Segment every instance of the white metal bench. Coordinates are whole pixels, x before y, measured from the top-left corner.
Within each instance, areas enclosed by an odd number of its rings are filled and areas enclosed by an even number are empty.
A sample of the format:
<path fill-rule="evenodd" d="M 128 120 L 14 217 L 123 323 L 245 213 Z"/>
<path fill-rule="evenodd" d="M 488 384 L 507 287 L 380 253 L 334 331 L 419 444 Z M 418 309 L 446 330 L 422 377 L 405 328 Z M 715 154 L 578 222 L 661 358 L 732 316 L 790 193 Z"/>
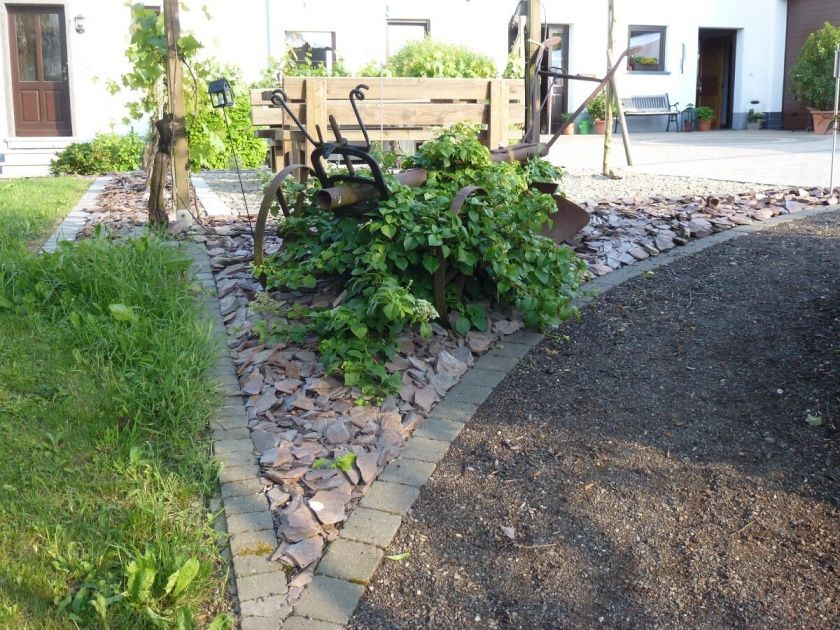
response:
<path fill-rule="evenodd" d="M 625 116 L 668 116 L 667 123 L 666 132 L 670 130 L 670 125 L 673 121 L 678 132 L 679 130 L 679 111 L 676 104 L 670 104 L 668 94 L 659 95 L 637 96 L 626 98 L 622 98 L 621 100 Z M 614 129 L 617 129 L 618 121 L 617 115 L 615 119 Z"/>

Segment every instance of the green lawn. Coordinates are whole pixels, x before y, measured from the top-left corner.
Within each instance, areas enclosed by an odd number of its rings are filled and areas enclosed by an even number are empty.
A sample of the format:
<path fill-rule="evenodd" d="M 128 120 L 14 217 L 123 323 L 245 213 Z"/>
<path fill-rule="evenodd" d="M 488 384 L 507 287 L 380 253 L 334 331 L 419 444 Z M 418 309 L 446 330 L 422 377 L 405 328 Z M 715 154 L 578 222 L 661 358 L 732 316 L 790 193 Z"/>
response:
<path fill-rule="evenodd" d="M 218 545 L 205 504 L 214 486 L 215 469 L 208 455 L 207 417 L 218 400 L 205 375 L 217 356 L 208 325 L 195 302 L 196 285 L 187 277 L 185 256 L 152 237 L 119 243 L 102 238 L 63 248 L 56 254 L 36 256 L 23 246 L 40 237 L 73 205 L 90 182 L 71 179 L 0 182 L 0 507 L 0 628 L 176 627 L 207 627 L 217 611 L 224 609 L 225 573 L 218 556 Z"/>
<path fill-rule="evenodd" d="M 63 177 L 61 178 L 43 178 L 0 180 L 0 250 L 19 244 L 45 239 L 58 222 L 75 204 L 90 185 L 92 180 L 79 177 Z"/>

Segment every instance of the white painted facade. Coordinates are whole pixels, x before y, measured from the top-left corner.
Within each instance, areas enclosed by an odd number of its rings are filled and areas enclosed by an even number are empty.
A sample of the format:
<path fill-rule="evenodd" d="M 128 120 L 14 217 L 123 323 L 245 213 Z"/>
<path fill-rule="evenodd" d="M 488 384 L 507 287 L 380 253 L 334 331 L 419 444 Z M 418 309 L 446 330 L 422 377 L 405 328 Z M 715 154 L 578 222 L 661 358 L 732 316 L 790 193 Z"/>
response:
<path fill-rule="evenodd" d="M 197 1 L 181 14 L 182 30 L 193 32 L 217 60 L 239 66 L 246 81 L 256 80 L 270 58 L 284 54 L 287 31 L 323 31 L 334 34 L 337 54 L 352 71 L 372 60 L 383 61 L 387 53 L 387 19 L 428 20 L 433 39 L 460 44 L 493 57 L 500 72 L 505 66 L 508 49 L 508 25 L 518 0 L 382 0 L 203 0 Z M 696 90 L 699 28 L 735 29 L 733 127 L 742 127 L 746 111 L 751 107 L 767 112 L 781 112 L 787 0 L 714 0 L 690 4 L 661 0 L 616 0 L 615 51 L 627 47 L 629 25 L 665 26 L 665 72 L 657 73 L 628 72 L 623 66 L 616 77 L 622 96 L 668 93 L 672 102 L 694 103 Z M 48 139 L 16 139 L 13 110 L 7 5 L 63 5 L 65 17 L 73 139 L 87 139 L 112 127 L 122 130 L 124 94 L 111 95 L 106 88 L 107 79 L 117 79 L 127 66 L 123 53 L 128 43 L 130 9 L 119 0 L 55 0 L 46 3 L 33 0 L 0 1 L 0 93 L 0 155 L 13 155 L 15 147 L 49 143 Z M 543 0 L 544 18 L 547 24 L 569 25 L 569 73 L 603 76 L 606 68 L 606 1 Z M 595 84 L 573 81 L 569 87 L 568 110 L 573 111 Z M 665 128 L 662 119 L 633 120 L 630 128 Z M 76 17 L 81 15 L 84 32 L 76 32 Z M 70 139 L 53 139 L 57 147 Z M 206 4 L 209 20 L 200 9 Z"/>

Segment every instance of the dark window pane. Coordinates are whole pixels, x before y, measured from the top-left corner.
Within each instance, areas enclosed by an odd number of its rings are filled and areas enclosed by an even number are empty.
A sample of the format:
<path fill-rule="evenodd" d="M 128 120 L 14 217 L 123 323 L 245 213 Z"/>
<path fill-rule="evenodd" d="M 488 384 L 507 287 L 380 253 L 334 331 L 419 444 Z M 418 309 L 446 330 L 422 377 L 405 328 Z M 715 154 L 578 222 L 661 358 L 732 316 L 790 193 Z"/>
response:
<path fill-rule="evenodd" d="M 664 70 L 664 47 L 665 27 L 630 27 L 629 47 L 636 49 L 628 60 L 628 65 L 631 70 L 640 71 L 657 71 Z"/>
<path fill-rule="evenodd" d="M 18 77 L 20 81 L 37 81 L 37 55 L 35 37 L 35 33 L 36 15 L 31 13 L 20 13 L 15 15 L 15 27 L 17 42 L 18 66 Z"/>
<path fill-rule="evenodd" d="M 43 81 L 62 81 L 61 32 L 58 13 L 46 13 L 40 15 L 41 23 L 41 42 L 44 73 Z"/>

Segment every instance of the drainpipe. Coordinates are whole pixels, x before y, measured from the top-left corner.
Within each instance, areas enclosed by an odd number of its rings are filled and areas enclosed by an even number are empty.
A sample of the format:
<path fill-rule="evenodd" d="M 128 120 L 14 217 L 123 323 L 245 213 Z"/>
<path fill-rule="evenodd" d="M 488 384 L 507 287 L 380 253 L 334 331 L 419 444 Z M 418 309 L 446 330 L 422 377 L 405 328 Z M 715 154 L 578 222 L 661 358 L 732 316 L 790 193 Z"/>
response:
<path fill-rule="evenodd" d="M 273 57 L 272 50 L 272 40 L 271 36 L 272 30 L 272 12 L 271 8 L 272 0 L 265 0 L 265 14 L 267 54 L 267 65 L 270 65 Z"/>

